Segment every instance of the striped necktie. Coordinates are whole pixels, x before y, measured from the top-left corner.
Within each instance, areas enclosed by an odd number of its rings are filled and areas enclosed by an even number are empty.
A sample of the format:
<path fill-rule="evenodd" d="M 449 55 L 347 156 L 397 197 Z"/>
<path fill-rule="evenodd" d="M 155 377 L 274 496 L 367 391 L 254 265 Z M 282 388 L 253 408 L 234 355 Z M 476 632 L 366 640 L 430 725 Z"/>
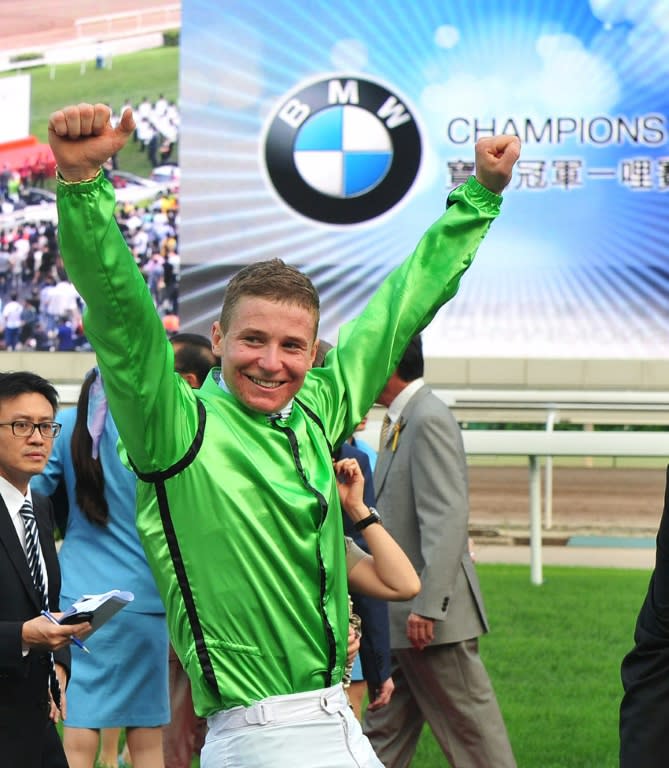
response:
<path fill-rule="evenodd" d="M 388 438 L 389 428 L 390 428 L 391 420 L 387 413 L 384 416 L 381 429 L 379 444 L 379 452 L 385 449 Z"/>
<path fill-rule="evenodd" d="M 26 544 L 26 556 L 34 584 L 44 611 L 48 611 L 49 607 L 45 581 L 40 561 L 39 539 L 37 525 L 30 499 L 25 499 L 20 511 L 24 523 Z M 56 705 L 60 708 L 61 697 L 59 684 L 56 675 L 53 654 L 49 652 L 50 676 L 50 688 Z"/>

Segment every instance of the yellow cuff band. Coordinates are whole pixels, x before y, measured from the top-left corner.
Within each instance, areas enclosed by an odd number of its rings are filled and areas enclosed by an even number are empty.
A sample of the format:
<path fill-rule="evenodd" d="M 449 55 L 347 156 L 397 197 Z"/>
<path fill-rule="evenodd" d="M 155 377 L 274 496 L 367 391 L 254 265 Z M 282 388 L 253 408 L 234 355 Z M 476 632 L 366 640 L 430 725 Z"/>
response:
<path fill-rule="evenodd" d="M 102 172 L 102 168 L 100 168 L 97 173 L 93 177 L 76 181 L 71 181 L 64 178 L 61 173 L 59 169 L 56 169 L 56 179 L 59 184 L 68 185 L 72 185 L 91 182 L 96 180 Z"/>

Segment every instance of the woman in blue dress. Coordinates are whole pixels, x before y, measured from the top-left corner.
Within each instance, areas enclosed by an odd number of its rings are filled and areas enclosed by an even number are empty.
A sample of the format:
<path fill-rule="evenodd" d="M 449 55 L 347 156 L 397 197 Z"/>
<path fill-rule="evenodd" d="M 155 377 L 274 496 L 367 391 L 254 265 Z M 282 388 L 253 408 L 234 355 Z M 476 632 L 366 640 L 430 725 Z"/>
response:
<path fill-rule="evenodd" d="M 170 720 L 168 689 L 168 640 L 164 610 L 135 528 L 135 476 L 121 462 L 116 451 L 118 433 L 107 407 L 100 374 L 95 368 L 85 377 L 77 407 L 64 410 L 57 415 L 62 428 L 44 473 L 30 481 L 35 491 L 51 495 L 63 483 L 68 499 L 64 541 L 59 554 L 62 576 L 61 605 L 65 607 L 84 594 L 102 593 L 115 588 L 131 591 L 135 599 L 85 642 L 91 654 L 75 651 L 72 655 L 72 677 L 67 693 L 67 714 L 64 724 L 64 747 L 71 768 L 93 768 L 101 728 L 125 727 L 133 768 L 164 768 L 161 727 Z"/>

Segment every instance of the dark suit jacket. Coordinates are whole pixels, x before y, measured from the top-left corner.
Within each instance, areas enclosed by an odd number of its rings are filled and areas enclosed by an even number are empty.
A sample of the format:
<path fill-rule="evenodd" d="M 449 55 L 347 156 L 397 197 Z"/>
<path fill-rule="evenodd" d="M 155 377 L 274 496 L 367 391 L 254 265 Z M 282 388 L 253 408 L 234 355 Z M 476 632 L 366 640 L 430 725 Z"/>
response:
<path fill-rule="evenodd" d="M 359 652 L 363 675 L 368 687 L 371 699 L 374 699 L 380 685 L 390 677 L 391 671 L 388 608 L 386 602 L 359 593 L 351 592 L 354 612 L 362 619 L 362 634 Z M 361 450 L 345 442 L 337 452 L 337 458 L 356 458 L 365 477 L 364 502 L 369 507 L 376 507 L 376 502 L 371 467 L 368 456 Z M 355 541 L 363 550 L 369 552 L 362 533 L 356 531 L 348 515 L 344 511 L 344 533 Z"/>
<path fill-rule="evenodd" d="M 656 562 L 647 593 L 637 620 L 634 638 L 635 646 L 623 660 L 621 673 L 624 692 L 620 710 L 620 768 L 664 768 L 668 765 L 667 748 L 667 728 L 669 724 L 669 471 L 668 467 L 663 513 L 657 537 Z"/>
<path fill-rule="evenodd" d="M 22 653 L 21 629 L 24 622 L 39 615 L 41 608 L 40 600 L 34 586 L 25 555 L 4 502 L 0 496 L 0 762 L 4 765 L 19 768 L 54 768 L 67 765 L 60 741 L 52 722 L 48 718 L 49 659 L 46 652 L 31 651 L 24 657 Z M 50 609 L 57 612 L 59 606 L 60 574 L 53 534 L 51 505 L 46 497 L 33 493 L 33 505 L 37 521 L 41 547 L 48 575 Z M 56 661 L 66 667 L 69 675 L 70 657 L 69 648 L 55 653 Z"/>
<path fill-rule="evenodd" d="M 393 450 L 392 432 L 387 446 L 379 452 L 374 477 L 377 500 L 384 525 L 408 556 L 421 579 L 421 591 L 412 601 L 389 603 L 391 647 L 397 649 L 411 647 L 406 635 L 406 622 L 410 612 L 434 619 L 435 645 L 458 642 L 477 637 L 487 631 L 488 626 L 478 580 L 467 546 L 469 512 L 466 458 L 459 426 L 448 407 L 424 385 L 411 398 L 403 410 L 401 422 L 402 427 Z"/>

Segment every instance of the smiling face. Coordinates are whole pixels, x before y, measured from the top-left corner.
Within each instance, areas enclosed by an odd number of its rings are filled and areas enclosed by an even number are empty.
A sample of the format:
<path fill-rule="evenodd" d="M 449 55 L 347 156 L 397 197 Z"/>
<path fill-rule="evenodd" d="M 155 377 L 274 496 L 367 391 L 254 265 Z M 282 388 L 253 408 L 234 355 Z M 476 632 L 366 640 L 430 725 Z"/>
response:
<path fill-rule="evenodd" d="M 43 437 L 37 428 L 30 437 L 15 437 L 10 426 L 1 426 L 0 431 L 0 475 L 24 494 L 27 489 L 30 478 L 44 470 L 53 446 L 53 439 Z M 0 422 L 4 424 L 20 420 L 36 423 L 54 421 L 54 411 L 52 406 L 42 394 L 30 392 L 0 401 Z"/>
<path fill-rule="evenodd" d="M 212 330 L 212 350 L 222 358 L 222 375 L 230 391 L 249 408 L 264 413 L 274 413 L 281 410 L 301 388 L 306 374 L 313 364 L 317 348 L 316 336 L 316 318 L 312 311 L 296 304 L 287 304 L 253 296 L 243 296 L 238 301 L 231 316 L 227 332 L 223 333 L 219 322 L 214 323 Z"/>

